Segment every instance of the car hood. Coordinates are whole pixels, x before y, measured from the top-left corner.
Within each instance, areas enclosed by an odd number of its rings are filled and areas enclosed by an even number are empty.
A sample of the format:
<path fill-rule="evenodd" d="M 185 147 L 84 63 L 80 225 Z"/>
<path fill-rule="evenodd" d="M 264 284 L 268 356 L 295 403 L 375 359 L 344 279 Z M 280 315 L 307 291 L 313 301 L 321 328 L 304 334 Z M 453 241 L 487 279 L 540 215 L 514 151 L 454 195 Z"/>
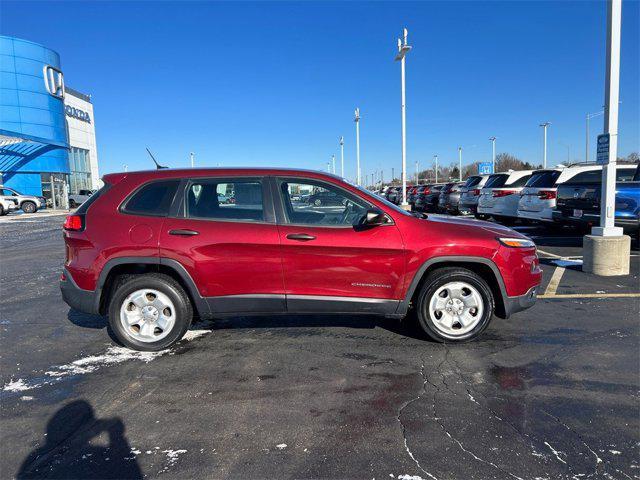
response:
<path fill-rule="evenodd" d="M 501 236 L 507 236 L 513 238 L 527 238 L 526 236 L 510 228 L 490 222 L 480 220 L 463 218 L 439 216 L 430 215 L 427 221 L 431 222 L 443 228 L 449 227 L 459 231 L 470 236 L 492 237 Z"/>

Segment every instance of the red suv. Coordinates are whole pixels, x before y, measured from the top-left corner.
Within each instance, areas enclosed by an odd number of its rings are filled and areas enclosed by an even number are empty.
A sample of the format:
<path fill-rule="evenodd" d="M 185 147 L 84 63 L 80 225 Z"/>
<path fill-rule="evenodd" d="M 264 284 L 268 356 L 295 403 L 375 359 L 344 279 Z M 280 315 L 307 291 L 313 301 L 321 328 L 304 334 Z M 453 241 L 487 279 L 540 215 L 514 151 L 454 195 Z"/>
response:
<path fill-rule="evenodd" d="M 284 169 L 199 169 L 191 170 L 163 170 L 105 175 L 104 186 L 64 221 L 66 260 L 60 284 L 64 300 L 73 308 L 87 313 L 107 315 L 113 332 L 124 345 L 139 350 L 164 350 L 182 337 L 196 315 L 201 318 L 253 314 L 377 314 L 400 319 L 413 311 L 426 334 L 438 341 L 466 341 L 478 336 L 488 325 L 494 313 L 502 318 L 533 305 L 541 276 L 535 245 L 527 238 L 510 229 L 486 222 L 411 214 L 377 196 L 331 175 L 316 172 Z M 308 197 L 328 195 L 341 200 L 319 205 L 308 202 Z"/>

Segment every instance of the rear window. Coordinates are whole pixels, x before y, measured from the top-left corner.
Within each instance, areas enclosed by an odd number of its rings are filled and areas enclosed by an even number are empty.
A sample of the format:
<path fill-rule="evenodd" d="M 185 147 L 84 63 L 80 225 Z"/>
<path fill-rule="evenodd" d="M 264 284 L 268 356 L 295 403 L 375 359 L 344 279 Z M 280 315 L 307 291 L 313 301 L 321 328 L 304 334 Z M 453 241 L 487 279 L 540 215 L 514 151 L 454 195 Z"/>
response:
<path fill-rule="evenodd" d="M 519 178 L 509 185 L 509 186 L 514 187 L 521 187 L 525 186 L 525 185 L 531 177 L 530 173 L 529 175 L 526 175 Z"/>
<path fill-rule="evenodd" d="M 484 187 L 487 188 L 499 188 L 503 187 L 507 180 L 509 176 L 508 174 L 493 174 L 489 176 L 487 181 Z"/>
<path fill-rule="evenodd" d="M 85 214 L 91 205 L 96 202 L 96 200 L 106 192 L 112 186 L 106 182 L 99 190 L 92 195 L 84 202 L 80 206 L 76 211 L 76 214 Z"/>
<path fill-rule="evenodd" d="M 467 180 L 463 186 L 469 188 L 477 185 L 481 182 L 482 178 L 481 176 L 472 176 L 467 179 Z"/>
<path fill-rule="evenodd" d="M 592 170 L 590 171 L 582 172 L 576 175 L 570 179 L 565 183 L 569 184 L 585 184 L 600 183 L 602 176 L 602 170 Z"/>
<path fill-rule="evenodd" d="M 559 171 L 542 171 L 538 172 L 534 172 L 527 182 L 525 186 L 527 187 L 540 188 L 548 188 L 553 187 L 561 172 Z"/>
<path fill-rule="evenodd" d="M 166 181 L 158 181 L 146 184 L 137 191 L 127 202 L 122 212 L 136 215 L 155 216 L 168 216 L 172 202 L 180 182 L 179 180 L 168 180 Z M 94 198 L 96 194 L 90 196 L 90 200 Z"/>

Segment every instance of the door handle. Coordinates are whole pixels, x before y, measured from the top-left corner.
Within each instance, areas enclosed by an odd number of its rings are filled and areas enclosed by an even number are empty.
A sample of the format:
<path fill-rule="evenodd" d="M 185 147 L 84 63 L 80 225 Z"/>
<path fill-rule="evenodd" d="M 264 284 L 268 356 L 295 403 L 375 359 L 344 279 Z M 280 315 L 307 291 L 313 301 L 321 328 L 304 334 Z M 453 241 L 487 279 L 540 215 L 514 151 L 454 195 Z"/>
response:
<path fill-rule="evenodd" d="M 316 237 L 308 234 L 303 233 L 300 233 L 296 234 L 288 234 L 286 238 L 288 239 L 300 241 L 310 241 L 316 239 Z"/>
<path fill-rule="evenodd" d="M 174 229 L 176 230 L 171 230 L 168 232 L 170 235 L 183 236 L 192 236 L 197 235 L 200 233 L 198 232 L 193 230 L 179 229 Z"/>

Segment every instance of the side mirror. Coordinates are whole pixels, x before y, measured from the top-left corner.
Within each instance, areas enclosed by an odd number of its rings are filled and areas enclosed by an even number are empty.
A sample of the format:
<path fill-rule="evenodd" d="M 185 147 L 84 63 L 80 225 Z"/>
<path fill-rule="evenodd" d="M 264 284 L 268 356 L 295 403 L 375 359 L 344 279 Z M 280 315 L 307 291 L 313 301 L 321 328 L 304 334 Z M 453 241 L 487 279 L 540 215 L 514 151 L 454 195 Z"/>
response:
<path fill-rule="evenodd" d="M 384 212 L 379 210 L 371 209 L 366 212 L 361 221 L 361 225 L 372 226 L 377 226 L 385 224 L 388 222 L 387 218 Z"/>

